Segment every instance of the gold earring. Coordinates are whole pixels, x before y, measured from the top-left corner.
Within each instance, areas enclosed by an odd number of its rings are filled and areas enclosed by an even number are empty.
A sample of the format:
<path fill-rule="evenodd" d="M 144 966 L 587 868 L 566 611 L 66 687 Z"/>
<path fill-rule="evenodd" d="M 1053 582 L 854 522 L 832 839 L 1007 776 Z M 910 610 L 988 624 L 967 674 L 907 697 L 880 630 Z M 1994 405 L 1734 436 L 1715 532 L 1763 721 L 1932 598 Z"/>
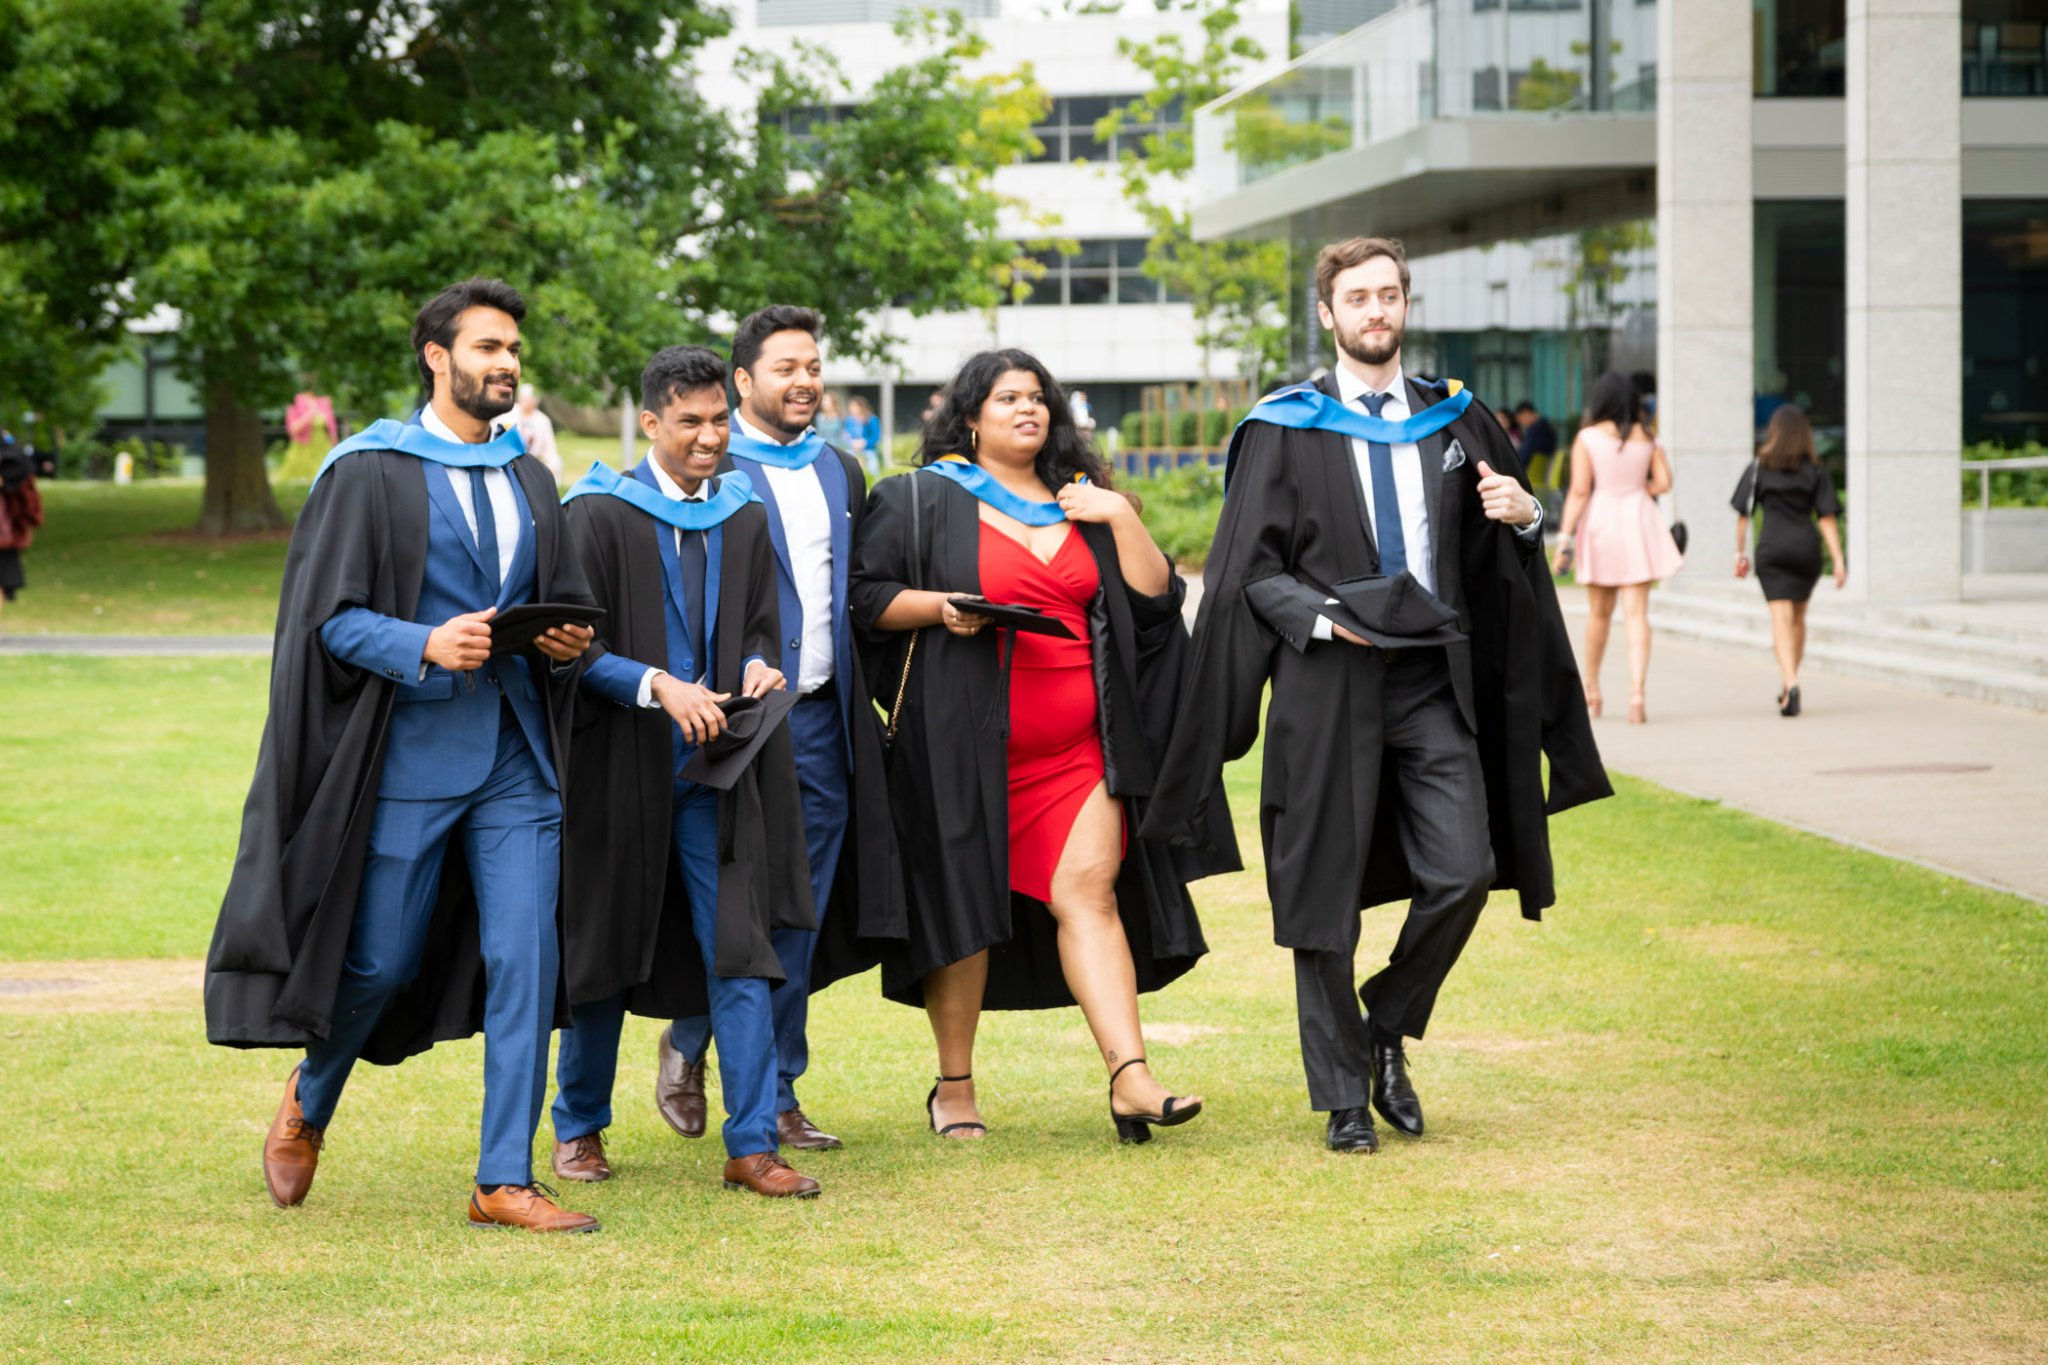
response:
<path fill-rule="evenodd" d="M 978 429 L 970 428 L 970 445 L 972 449 L 978 452 Z"/>

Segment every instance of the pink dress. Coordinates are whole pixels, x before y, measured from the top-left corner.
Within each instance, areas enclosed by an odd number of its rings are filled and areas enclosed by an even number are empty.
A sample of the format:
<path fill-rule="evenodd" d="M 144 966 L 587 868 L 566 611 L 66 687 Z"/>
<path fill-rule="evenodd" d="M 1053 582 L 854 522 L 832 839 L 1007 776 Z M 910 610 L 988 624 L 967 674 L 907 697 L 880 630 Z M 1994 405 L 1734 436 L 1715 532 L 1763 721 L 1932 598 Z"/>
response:
<path fill-rule="evenodd" d="M 1576 533 L 1574 574 L 1578 583 L 1602 586 L 1626 586 L 1664 579 L 1681 567 L 1682 557 L 1654 499 L 1647 491 L 1654 446 L 1648 439 L 1627 442 L 1594 429 L 1580 433 L 1592 460 L 1593 489 Z"/>

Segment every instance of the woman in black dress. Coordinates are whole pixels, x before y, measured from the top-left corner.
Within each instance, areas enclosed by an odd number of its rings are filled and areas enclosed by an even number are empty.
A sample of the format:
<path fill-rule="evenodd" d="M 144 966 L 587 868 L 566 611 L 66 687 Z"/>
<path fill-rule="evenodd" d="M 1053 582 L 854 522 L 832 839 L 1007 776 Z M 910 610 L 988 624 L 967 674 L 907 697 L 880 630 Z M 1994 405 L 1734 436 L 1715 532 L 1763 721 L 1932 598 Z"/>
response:
<path fill-rule="evenodd" d="M 1774 411 L 1755 461 L 1743 475 L 1730 503 L 1738 514 L 1735 576 L 1744 578 L 1751 570 L 1749 543 L 1751 517 L 1763 513 L 1753 564 L 1770 610 L 1774 649 L 1784 683 L 1777 703 L 1782 716 L 1798 716 L 1801 706 L 1798 678 L 1806 641 L 1806 613 L 1809 600 L 1822 571 L 1821 542 L 1825 540 L 1838 590 L 1847 583 L 1847 570 L 1838 525 L 1840 507 L 1830 475 L 1815 457 L 1812 429 L 1802 409 L 1788 403 Z"/>

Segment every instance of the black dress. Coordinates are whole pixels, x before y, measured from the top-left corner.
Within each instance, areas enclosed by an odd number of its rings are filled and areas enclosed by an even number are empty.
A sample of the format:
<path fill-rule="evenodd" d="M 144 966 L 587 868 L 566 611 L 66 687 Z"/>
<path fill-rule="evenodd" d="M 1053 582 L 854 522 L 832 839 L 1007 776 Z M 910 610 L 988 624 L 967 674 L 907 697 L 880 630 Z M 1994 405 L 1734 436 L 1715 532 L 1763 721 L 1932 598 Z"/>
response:
<path fill-rule="evenodd" d="M 1822 570 L 1821 542 L 1813 518 L 1839 516 L 1840 509 L 1833 483 L 1825 467 L 1810 459 L 1790 470 L 1769 469 L 1754 462 L 1745 470 L 1730 504 L 1741 515 L 1762 515 L 1753 565 L 1767 601 L 1808 601 Z"/>

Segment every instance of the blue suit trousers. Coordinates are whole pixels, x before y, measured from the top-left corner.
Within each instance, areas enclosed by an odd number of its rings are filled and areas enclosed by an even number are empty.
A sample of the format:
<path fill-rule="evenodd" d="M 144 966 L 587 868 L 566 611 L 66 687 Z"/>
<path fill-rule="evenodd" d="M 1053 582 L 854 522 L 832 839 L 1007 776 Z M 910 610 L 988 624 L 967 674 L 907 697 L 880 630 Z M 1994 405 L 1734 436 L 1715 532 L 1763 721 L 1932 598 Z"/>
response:
<path fill-rule="evenodd" d="M 485 977 L 485 1080 L 477 1183 L 525 1185 L 532 1181 L 531 1148 L 545 1094 L 547 1051 L 560 968 L 555 909 L 559 883 L 561 807 L 519 725 L 507 714 L 499 728 L 496 761 L 481 788 L 462 796 L 413 801 L 382 794 L 376 798 L 362 885 L 328 1037 L 308 1047 L 298 1094 L 308 1124 L 327 1126 L 354 1064 L 389 1001 L 416 976 L 432 917 L 448 842 L 457 838 L 475 888 Z"/>
<path fill-rule="evenodd" d="M 848 824 L 850 775 L 847 762 L 844 721 L 835 695 L 826 690 L 798 702 L 788 715 L 800 788 L 811 884 L 817 918 L 822 927 Z M 811 964 L 818 937 L 816 930 L 779 929 L 771 939 L 786 978 L 774 987 L 771 996 L 777 1058 L 777 1113 L 798 1108 L 794 1085 L 808 1067 L 807 1027 Z M 703 1056 L 711 1037 L 709 1019 L 676 1020 L 672 1033 L 673 1046 L 693 1060 Z"/>
<path fill-rule="evenodd" d="M 704 1024 L 718 1040 L 721 1093 L 728 1116 L 721 1132 L 729 1157 L 776 1151 L 779 1145 L 776 1123 L 776 1054 L 769 982 L 759 978 L 723 978 L 713 972 L 718 892 L 717 850 L 718 792 L 694 783 L 676 784 L 673 833 L 707 981 L 711 1014 Z M 558 1093 L 550 1115 L 557 1140 L 566 1142 L 609 1126 L 624 1012 L 624 996 L 573 1007 L 573 1028 L 563 1032 L 557 1063 Z M 702 1056 L 702 1046 L 685 1055 Z"/>

